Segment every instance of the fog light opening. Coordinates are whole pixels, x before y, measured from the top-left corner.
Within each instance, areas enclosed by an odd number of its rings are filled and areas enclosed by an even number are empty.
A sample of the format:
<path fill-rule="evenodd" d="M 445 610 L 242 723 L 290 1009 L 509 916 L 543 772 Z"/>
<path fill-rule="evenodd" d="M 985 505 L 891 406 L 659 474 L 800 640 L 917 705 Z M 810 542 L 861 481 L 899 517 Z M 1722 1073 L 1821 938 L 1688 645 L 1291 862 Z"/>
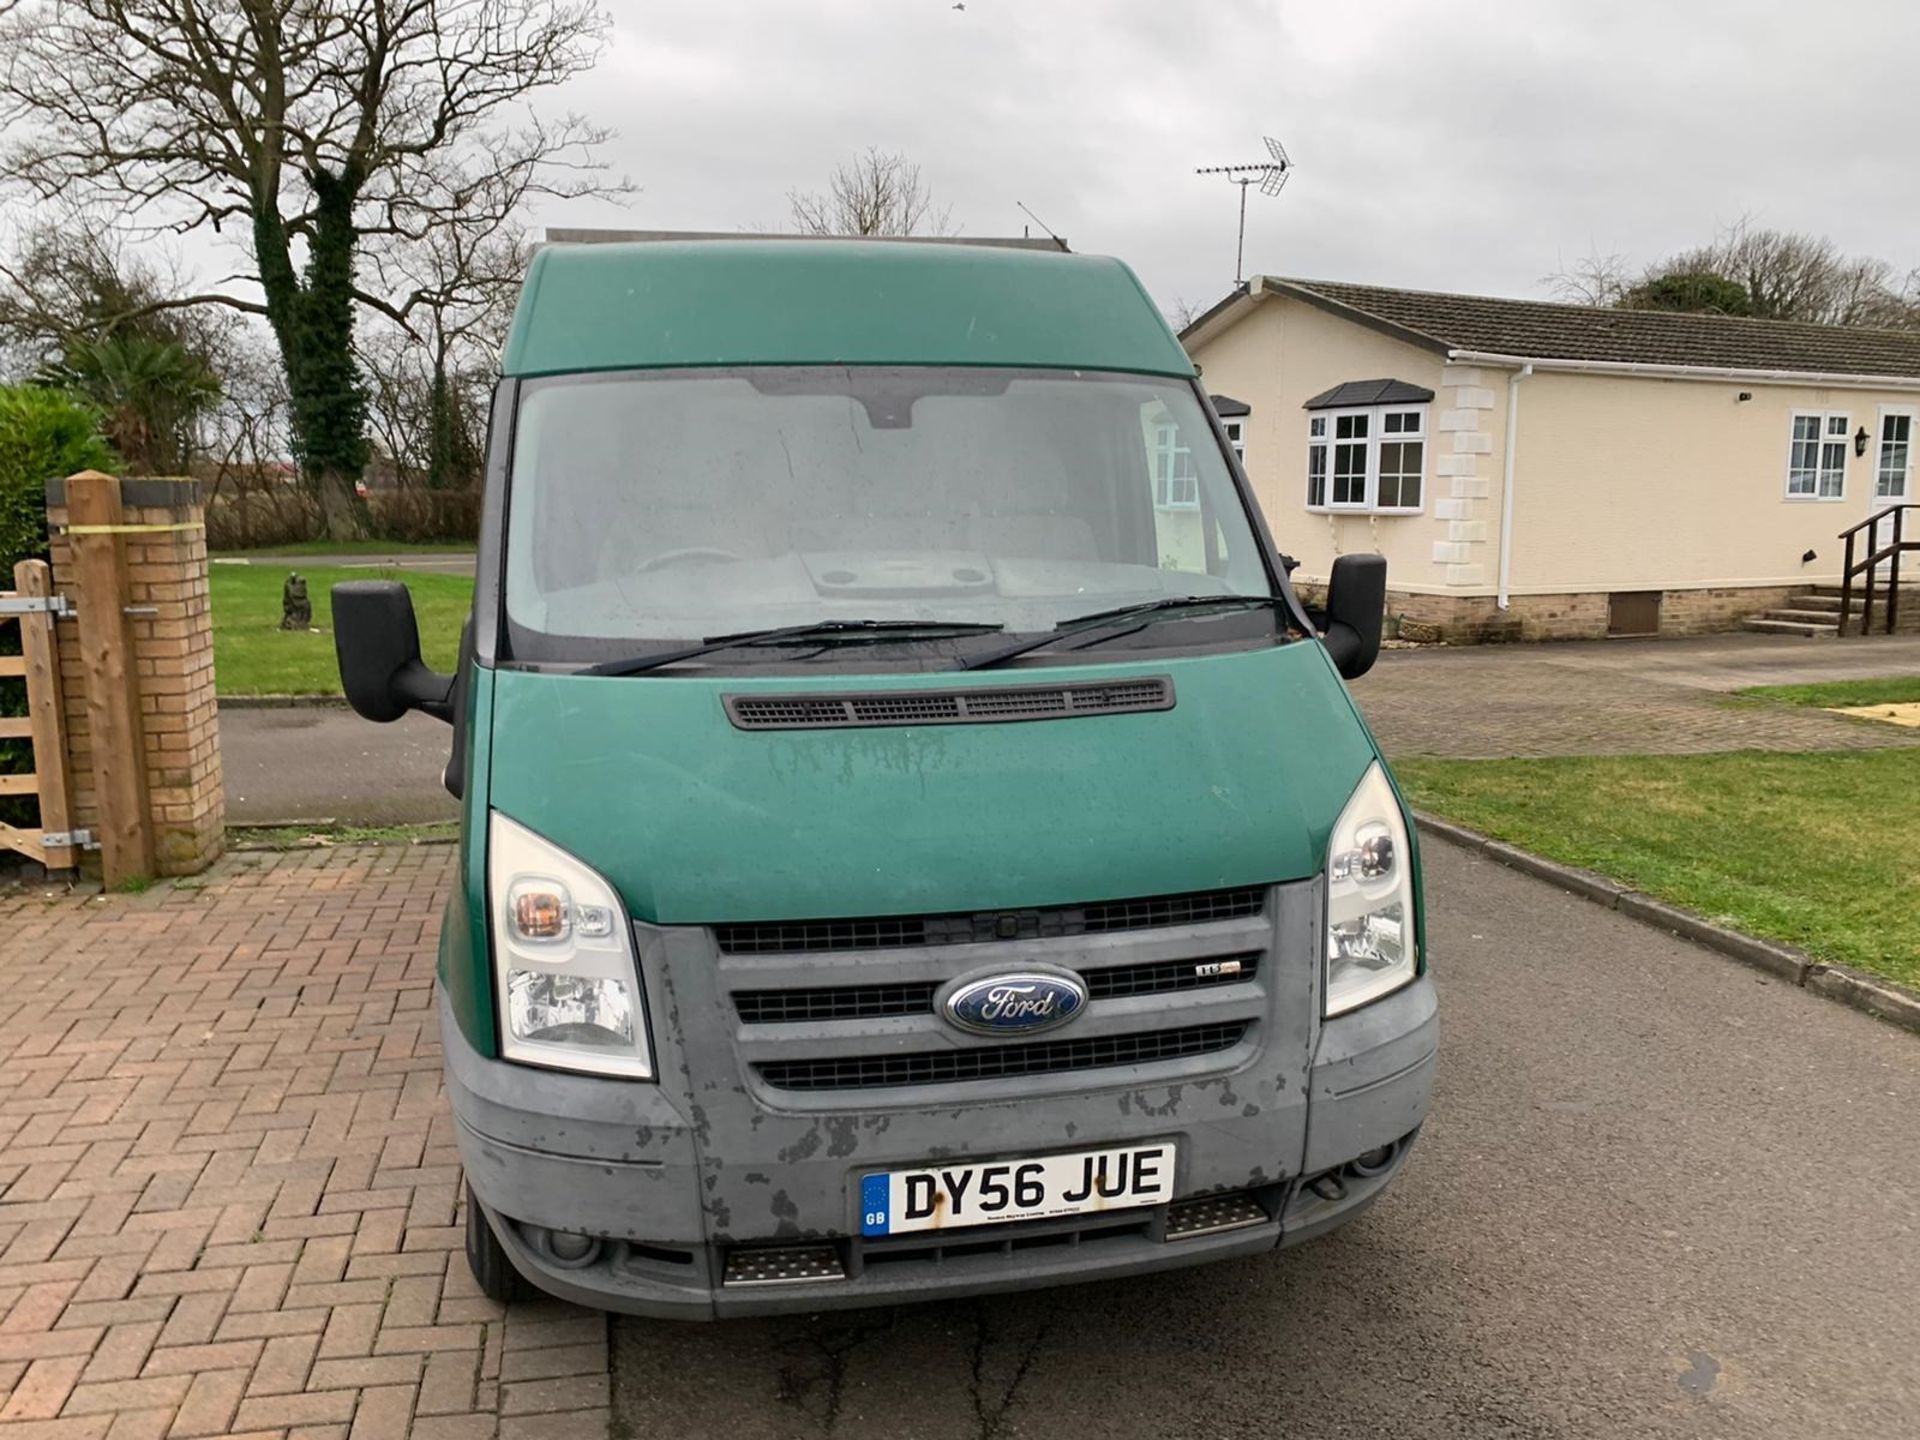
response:
<path fill-rule="evenodd" d="M 1364 1179 L 1376 1177 L 1391 1169 L 1399 1152 L 1399 1143 L 1394 1142 L 1366 1152 L 1349 1162 L 1346 1168 L 1349 1174 L 1356 1178 Z"/>
<path fill-rule="evenodd" d="M 602 1242 L 599 1238 L 581 1233 L 550 1230 L 546 1227 L 527 1225 L 521 1227 L 522 1234 L 531 1248 L 543 1259 L 562 1269 L 577 1270 L 589 1267 L 600 1257 Z"/>

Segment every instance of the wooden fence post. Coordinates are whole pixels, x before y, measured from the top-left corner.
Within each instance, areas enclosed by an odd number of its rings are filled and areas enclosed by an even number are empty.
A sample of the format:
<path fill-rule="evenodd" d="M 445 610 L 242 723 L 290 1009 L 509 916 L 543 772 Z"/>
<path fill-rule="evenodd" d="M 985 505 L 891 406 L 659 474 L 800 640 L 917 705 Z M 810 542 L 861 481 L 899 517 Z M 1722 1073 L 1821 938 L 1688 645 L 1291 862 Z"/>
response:
<path fill-rule="evenodd" d="M 89 470 L 66 480 L 67 538 L 72 547 L 80 654 L 84 675 L 104 884 L 109 888 L 155 876 L 155 866 L 140 693 L 127 608 L 129 591 L 120 482 L 114 477 Z"/>
<path fill-rule="evenodd" d="M 66 776 L 67 759 L 54 617 L 49 613 L 21 615 L 20 626 L 36 779 L 41 834 L 70 832 L 73 827 L 71 803 Z M 19 561 L 14 570 L 15 590 L 21 597 L 49 599 L 53 593 L 50 567 L 42 560 Z M 73 846 L 42 843 L 43 863 L 49 869 L 73 869 L 78 851 Z"/>

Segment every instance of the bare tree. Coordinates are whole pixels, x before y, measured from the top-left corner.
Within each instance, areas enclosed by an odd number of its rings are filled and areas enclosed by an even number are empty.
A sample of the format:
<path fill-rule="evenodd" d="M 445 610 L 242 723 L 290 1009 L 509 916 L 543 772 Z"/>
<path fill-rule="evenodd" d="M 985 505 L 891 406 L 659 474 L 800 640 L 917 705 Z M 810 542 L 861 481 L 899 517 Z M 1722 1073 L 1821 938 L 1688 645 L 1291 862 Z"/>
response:
<path fill-rule="evenodd" d="M 180 346 L 215 369 L 242 318 L 208 308 L 162 309 L 189 284 L 166 256 L 131 249 L 116 235 L 76 215 L 42 221 L 19 234 L 0 261 L 0 372 L 20 377 L 59 360 L 74 343 L 136 338 Z"/>
<path fill-rule="evenodd" d="M 391 324 L 371 325 L 359 348 L 369 385 L 370 419 L 375 440 L 393 458 L 403 477 L 435 490 L 475 487 L 479 478 L 488 395 L 529 257 L 528 248 L 512 233 L 447 226 L 423 243 L 386 260 L 387 266 L 406 277 L 422 298 L 410 334 Z"/>
<path fill-rule="evenodd" d="M 1171 304 L 1165 312 L 1168 322 L 1177 333 L 1186 331 L 1204 311 L 1206 307 L 1190 302 L 1182 296 L 1175 296 Z"/>
<path fill-rule="evenodd" d="M 1744 216 L 1707 244 L 1671 255 L 1635 275 L 1622 256 L 1593 254 L 1545 280 L 1558 298 L 1580 304 L 1688 311 L 1839 325 L 1920 328 L 1920 271 L 1896 284 L 1891 265 L 1874 257 L 1847 257 L 1827 237 L 1756 227 Z"/>
<path fill-rule="evenodd" d="M 170 299 L 165 305 L 219 304 L 266 318 L 288 381 L 292 444 L 335 538 L 350 537 L 364 525 L 352 488 L 366 461 L 365 398 L 352 347 L 357 309 L 371 309 L 407 331 L 430 297 L 417 286 L 382 292 L 359 280 L 367 249 L 419 242 L 477 208 L 536 195 L 568 197 L 616 191 L 594 158 L 608 132 L 573 115 L 543 121 L 528 108 L 529 99 L 592 66 L 600 53 L 606 24 L 593 0 L 22 0 L 0 22 L 0 115 L 13 139 L 0 148 L 0 172 L 41 198 L 70 197 L 104 202 L 139 225 L 182 232 L 239 223 L 249 269 L 204 293 Z"/>
<path fill-rule="evenodd" d="M 1844 256 L 1828 237 L 1754 227 L 1746 217 L 1726 228 L 1712 243 L 1668 258 L 1648 271 L 1647 281 L 1673 275 L 1716 275 L 1736 283 L 1746 292 L 1749 314 L 1758 318 L 1845 325 L 1875 324 L 1886 314 L 1894 295 L 1889 286 L 1893 267 L 1876 258 Z"/>
<path fill-rule="evenodd" d="M 373 269 L 388 290 L 408 295 L 413 317 L 406 327 L 386 326 L 386 338 L 360 350 L 376 383 L 379 427 L 394 459 L 417 469 L 429 488 L 446 489 L 476 481 L 486 406 L 485 394 L 503 344 L 531 252 L 513 221 L 526 197 L 526 174 L 500 171 L 477 178 L 475 194 L 417 241 L 373 249 Z M 376 376 L 373 359 L 376 352 L 384 356 Z"/>
<path fill-rule="evenodd" d="M 791 222 L 800 233 L 821 236 L 910 236 L 923 233 L 938 236 L 957 235 L 959 227 L 953 224 L 949 207 L 935 206 L 930 187 L 923 181 L 919 165 L 908 161 L 902 154 L 868 147 L 858 158 L 835 167 L 825 192 L 788 192 Z"/>
<path fill-rule="evenodd" d="M 1600 307 L 1618 305 L 1633 283 L 1628 262 L 1618 253 L 1603 254 L 1596 249 L 1567 267 L 1544 277 L 1542 282 L 1555 299 L 1565 303 Z"/>

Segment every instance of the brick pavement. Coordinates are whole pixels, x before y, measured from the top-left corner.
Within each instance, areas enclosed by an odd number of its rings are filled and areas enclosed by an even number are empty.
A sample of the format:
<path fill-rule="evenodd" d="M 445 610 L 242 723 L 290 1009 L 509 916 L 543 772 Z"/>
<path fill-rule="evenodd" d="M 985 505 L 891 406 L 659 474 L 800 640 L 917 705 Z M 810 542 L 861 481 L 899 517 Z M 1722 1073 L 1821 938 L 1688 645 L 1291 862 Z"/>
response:
<path fill-rule="evenodd" d="M 237 1435 L 269 1440 L 595 1440 L 608 1432 L 605 1317 L 552 1301 L 503 1309 L 477 1293 L 462 1253 L 463 1189 L 442 1081 L 432 997 L 435 942 L 453 855 L 447 848 L 393 846 L 231 857 L 203 881 L 161 886 L 145 895 L 80 898 L 0 891 L 0 1440 L 150 1440 Z"/>
<path fill-rule="evenodd" d="M 1388 756 L 1487 758 L 1574 755 L 1695 753 L 1751 749 L 1778 751 L 1885 748 L 1920 744 L 1920 732 L 1801 707 L 1732 698 L 1727 692 L 1751 686 L 1913 673 L 1920 668 L 1920 637 L 1891 637 L 1829 642 L 1754 635 L 1668 640 L 1423 648 L 1385 653 L 1372 673 L 1353 684 L 1353 692 Z"/>

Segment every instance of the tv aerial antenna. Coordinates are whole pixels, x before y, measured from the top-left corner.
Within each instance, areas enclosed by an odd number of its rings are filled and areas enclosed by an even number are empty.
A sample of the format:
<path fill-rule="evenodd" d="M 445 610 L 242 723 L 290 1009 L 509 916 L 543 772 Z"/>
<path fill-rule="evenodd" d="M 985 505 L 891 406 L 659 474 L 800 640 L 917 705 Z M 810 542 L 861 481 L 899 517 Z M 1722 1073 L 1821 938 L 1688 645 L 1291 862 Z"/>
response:
<path fill-rule="evenodd" d="M 1197 168 L 1194 174 L 1223 174 L 1240 189 L 1238 237 L 1236 247 L 1235 285 L 1239 285 L 1242 281 L 1247 190 L 1256 185 L 1264 196 L 1277 196 L 1292 172 L 1292 163 L 1280 142 L 1272 137 L 1263 137 L 1270 156 L 1267 162 Z"/>

